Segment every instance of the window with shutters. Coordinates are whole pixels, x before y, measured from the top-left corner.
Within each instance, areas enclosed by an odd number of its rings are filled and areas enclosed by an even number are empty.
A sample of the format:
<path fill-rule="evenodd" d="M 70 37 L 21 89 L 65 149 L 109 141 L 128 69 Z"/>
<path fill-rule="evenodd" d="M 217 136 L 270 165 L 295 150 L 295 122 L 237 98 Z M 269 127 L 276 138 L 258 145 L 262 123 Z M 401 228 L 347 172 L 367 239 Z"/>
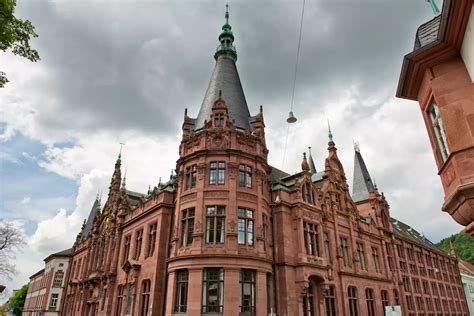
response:
<path fill-rule="evenodd" d="M 55 272 L 53 283 L 53 287 L 62 287 L 63 280 L 64 276 L 64 272 L 61 270 L 59 270 Z"/>

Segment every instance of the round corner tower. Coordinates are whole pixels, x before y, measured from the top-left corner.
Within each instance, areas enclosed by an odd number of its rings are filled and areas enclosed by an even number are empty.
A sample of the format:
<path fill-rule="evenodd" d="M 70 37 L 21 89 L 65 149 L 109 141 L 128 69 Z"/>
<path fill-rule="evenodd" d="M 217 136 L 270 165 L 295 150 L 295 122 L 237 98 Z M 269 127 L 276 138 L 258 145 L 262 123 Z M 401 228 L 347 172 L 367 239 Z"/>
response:
<path fill-rule="evenodd" d="M 179 149 L 180 158 L 177 162 L 177 188 L 168 267 L 166 314 L 183 313 L 187 315 L 216 314 L 235 315 L 248 312 L 258 315 L 265 315 L 267 311 L 267 298 L 270 290 L 269 281 L 272 271 L 272 258 L 270 220 L 269 167 L 267 163 L 268 151 L 265 142 L 263 113 L 261 108 L 257 115 L 251 117 L 236 67 L 237 54 L 233 44 L 234 38 L 228 19 L 229 15 L 227 10 L 225 23 L 219 36 L 219 45 L 214 56 L 216 64 L 197 119 L 190 118 L 185 110 L 182 140 Z"/>

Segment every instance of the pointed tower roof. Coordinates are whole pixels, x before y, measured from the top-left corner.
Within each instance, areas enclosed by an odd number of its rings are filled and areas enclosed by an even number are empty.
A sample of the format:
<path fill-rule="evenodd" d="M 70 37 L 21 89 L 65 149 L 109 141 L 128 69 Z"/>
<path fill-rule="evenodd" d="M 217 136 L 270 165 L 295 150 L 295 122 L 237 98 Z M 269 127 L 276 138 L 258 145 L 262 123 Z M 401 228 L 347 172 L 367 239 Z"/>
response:
<path fill-rule="evenodd" d="M 358 146 L 356 143 L 354 150 L 355 150 L 354 163 L 353 186 L 352 198 L 356 202 L 367 200 L 369 197 L 370 192 L 374 190 L 375 186 L 362 157 Z"/>
<path fill-rule="evenodd" d="M 228 107 L 230 120 L 234 120 L 237 127 L 246 129 L 250 128 L 250 114 L 245 97 L 236 66 L 237 54 L 233 44 L 234 38 L 229 21 L 229 13 L 226 9 L 225 23 L 222 28 L 222 32 L 218 38 L 220 43 L 214 56 L 216 60 L 216 64 L 198 115 L 195 122 L 194 129 L 200 129 L 204 126 L 204 122 L 210 119 L 214 103 L 219 97 L 219 91 L 222 91 L 222 97 Z"/>
<path fill-rule="evenodd" d="M 99 196 L 97 196 L 91 209 L 87 220 L 83 230 L 82 233 L 83 238 L 86 238 L 90 232 L 92 228 L 93 222 L 97 212 L 101 211 L 100 210 L 101 205 L 100 204 L 100 200 Z"/>
<path fill-rule="evenodd" d="M 311 147 L 308 147 L 309 153 L 308 161 L 310 168 L 311 173 L 313 174 L 317 173 L 317 171 L 313 160 L 311 151 Z"/>

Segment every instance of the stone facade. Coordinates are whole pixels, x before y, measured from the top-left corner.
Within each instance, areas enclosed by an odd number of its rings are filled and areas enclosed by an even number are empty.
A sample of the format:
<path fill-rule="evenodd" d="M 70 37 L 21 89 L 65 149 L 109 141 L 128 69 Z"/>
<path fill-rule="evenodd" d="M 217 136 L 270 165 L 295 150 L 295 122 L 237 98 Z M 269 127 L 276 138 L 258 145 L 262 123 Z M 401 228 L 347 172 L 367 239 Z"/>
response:
<path fill-rule="evenodd" d="M 185 110 L 176 172 L 169 181 L 141 194 L 129 191 L 121 177 L 121 158 L 117 160 L 111 182 L 108 198 L 103 208 L 97 199 L 75 243 L 63 315 L 224 315 L 228 316 L 277 314 L 282 316 L 305 315 L 382 315 L 384 306 L 400 305 L 404 315 L 468 315 L 456 259 L 442 252 L 421 235 L 408 226 L 390 217 L 389 205 L 372 182 L 358 149 L 355 160 L 365 192 L 357 191 L 362 198 L 354 200 L 349 192 L 345 174 L 331 134 L 324 169 L 318 173 L 311 156 L 304 155 L 300 172 L 291 175 L 268 165 L 263 108 L 253 117 L 249 113 L 235 64 L 237 57 L 227 13 L 216 56 L 216 66 L 197 119 L 190 118 Z"/>
<path fill-rule="evenodd" d="M 445 200 L 442 210 L 449 213 L 458 223 L 467 227 L 467 232 L 474 235 L 474 0 L 448 0 L 443 3 L 443 11 L 441 15 L 424 24 L 418 28 L 414 51 L 405 56 L 400 77 L 397 96 L 418 101 L 427 130 L 445 193 Z"/>

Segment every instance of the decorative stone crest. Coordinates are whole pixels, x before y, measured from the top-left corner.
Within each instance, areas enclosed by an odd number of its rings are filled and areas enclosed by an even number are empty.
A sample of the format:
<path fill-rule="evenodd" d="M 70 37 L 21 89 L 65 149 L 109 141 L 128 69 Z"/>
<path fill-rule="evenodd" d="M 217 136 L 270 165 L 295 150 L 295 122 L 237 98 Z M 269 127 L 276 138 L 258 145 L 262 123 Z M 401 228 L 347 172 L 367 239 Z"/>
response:
<path fill-rule="evenodd" d="M 233 220 L 232 220 L 228 222 L 228 233 L 232 233 L 232 234 L 236 233 L 236 226 L 237 226 L 235 221 Z"/>
<path fill-rule="evenodd" d="M 225 132 L 223 129 L 219 128 L 218 129 L 210 130 L 208 134 L 206 145 L 208 149 L 219 150 L 221 150 L 226 149 L 230 147 L 230 141 L 229 132 Z"/>

